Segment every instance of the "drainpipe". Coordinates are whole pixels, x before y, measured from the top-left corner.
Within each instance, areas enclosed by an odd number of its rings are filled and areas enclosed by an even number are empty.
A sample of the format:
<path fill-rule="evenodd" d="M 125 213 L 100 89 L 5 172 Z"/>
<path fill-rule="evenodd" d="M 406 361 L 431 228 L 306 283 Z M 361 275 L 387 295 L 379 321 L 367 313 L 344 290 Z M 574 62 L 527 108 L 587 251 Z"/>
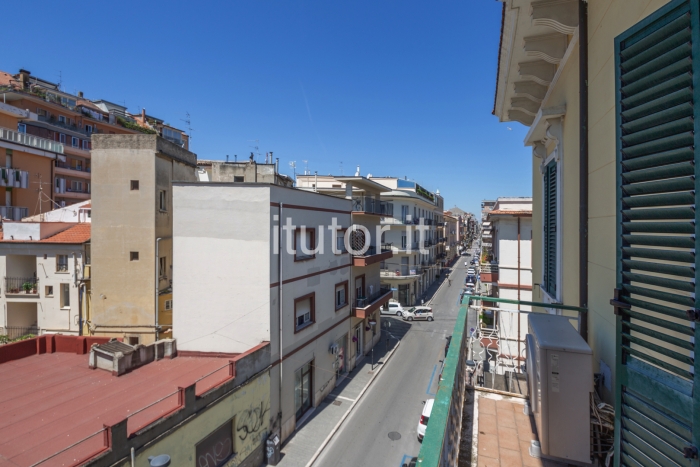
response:
<path fill-rule="evenodd" d="M 318 190 L 318 184 L 317 171 L 315 171 L 315 177 L 314 192 L 317 192 Z"/>
<path fill-rule="evenodd" d="M 158 332 L 159 328 L 158 304 L 159 286 L 159 243 L 162 239 L 162 237 L 156 238 L 155 261 L 155 291 L 154 295 L 155 315 L 155 340 L 158 341 L 159 336 Z"/>
<path fill-rule="evenodd" d="M 283 297 L 283 281 L 282 258 L 283 250 L 282 246 L 283 242 L 282 233 L 282 226 L 283 222 L 282 218 L 283 208 L 283 203 L 280 201 L 279 208 L 278 237 L 278 284 L 279 334 L 279 402 L 279 435 L 281 440 L 282 434 L 281 430 L 282 426 L 282 404 L 283 382 Z"/>
<path fill-rule="evenodd" d="M 79 336 L 85 335 L 83 333 L 84 320 L 83 319 L 83 306 L 85 302 L 85 298 L 84 297 L 86 293 L 86 284 L 82 281 L 79 287 Z M 87 320 L 87 315 L 84 319 Z"/>
<path fill-rule="evenodd" d="M 518 302 L 521 298 L 521 294 L 520 290 L 521 286 L 521 219 L 519 216 L 517 219 L 517 263 L 518 285 Z M 520 357 L 521 333 L 521 326 L 520 313 L 518 313 L 518 335 L 517 339 L 518 353 L 517 357 Z M 520 312 L 521 308 L 520 303 L 518 303 L 518 309 Z"/>
<path fill-rule="evenodd" d="M 579 187 L 579 306 L 587 309 L 588 289 L 588 168 L 588 29 L 587 1 L 579 0 L 579 74 L 580 140 L 579 170 L 580 174 Z M 588 313 L 579 313 L 579 331 L 584 340 L 588 341 Z"/>

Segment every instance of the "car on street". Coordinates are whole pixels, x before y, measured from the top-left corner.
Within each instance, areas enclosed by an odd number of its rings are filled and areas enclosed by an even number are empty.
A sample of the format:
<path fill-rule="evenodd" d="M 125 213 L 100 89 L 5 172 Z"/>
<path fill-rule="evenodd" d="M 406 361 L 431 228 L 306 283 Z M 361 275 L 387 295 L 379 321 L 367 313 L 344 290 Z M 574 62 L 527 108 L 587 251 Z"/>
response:
<path fill-rule="evenodd" d="M 389 301 L 386 308 L 382 307 L 380 313 L 381 314 L 386 314 L 393 315 L 401 317 L 404 315 L 404 310 L 399 302 Z"/>
<path fill-rule="evenodd" d="M 422 442 L 425 434 L 431 413 L 434 403 L 434 398 L 426 400 L 418 423 L 417 432 L 418 440 Z"/>
<path fill-rule="evenodd" d="M 416 467 L 417 463 L 417 457 L 412 457 L 408 462 L 403 464 L 402 467 Z"/>
<path fill-rule="evenodd" d="M 418 306 L 420 307 L 412 307 L 405 310 L 403 314 L 403 319 L 408 321 L 421 320 L 434 321 L 434 316 L 431 307 Z"/>
<path fill-rule="evenodd" d="M 468 269 L 467 274 L 470 275 L 475 275 L 476 273 L 475 269 L 471 267 L 469 268 Z"/>
<path fill-rule="evenodd" d="M 465 294 L 468 295 L 475 295 L 475 289 L 472 287 L 467 287 L 466 291 L 465 289 Z"/>

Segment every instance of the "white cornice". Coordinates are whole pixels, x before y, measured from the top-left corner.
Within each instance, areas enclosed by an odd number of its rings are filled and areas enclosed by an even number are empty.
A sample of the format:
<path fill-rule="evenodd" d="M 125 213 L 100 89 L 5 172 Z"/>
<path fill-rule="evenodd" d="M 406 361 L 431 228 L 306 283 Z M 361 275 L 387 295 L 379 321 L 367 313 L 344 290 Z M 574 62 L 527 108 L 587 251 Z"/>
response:
<path fill-rule="evenodd" d="M 539 141 L 543 140 L 546 136 L 545 132 L 547 128 L 548 120 L 563 117 L 566 112 L 566 106 L 555 106 L 557 107 L 541 108 L 535 117 L 533 122 L 525 138 L 524 143 L 525 146 L 533 146 Z"/>
<path fill-rule="evenodd" d="M 509 81 L 510 68 L 515 42 L 517 24 L 520 8 L 512 8 L 512 3 L 505 2 L 505 6 L 506 10 L 503 24 L 502 39 L 500 54 L 499 75 L 497 78 L 497 89 L 496 104 L 494 108 L 496 116 L 502 121 L 508 116 L 503 114 L 504 108 L 506 102 L 507 88 Z"/>

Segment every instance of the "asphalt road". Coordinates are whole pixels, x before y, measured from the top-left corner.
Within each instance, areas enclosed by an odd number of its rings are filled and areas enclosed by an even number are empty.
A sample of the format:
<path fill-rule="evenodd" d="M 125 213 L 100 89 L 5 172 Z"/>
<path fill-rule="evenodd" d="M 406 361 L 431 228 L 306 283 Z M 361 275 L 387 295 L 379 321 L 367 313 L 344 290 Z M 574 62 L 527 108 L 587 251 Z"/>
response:
<path fill-rule="evenodd" d="M 420 443 L 417 439 L 417 427 L 424 401 L 435 396 L 447 336 L 452 334 L 459 307 L 457 303 L 466 278 L 464 259 L 471 260 L 471 256 L 463 256 L 457 262 L 451 275 L 451 286 L 445 284 L 435 295 L 431 304 L 436 320 L 432 322 L 407 322 L 383 314 L 382 320 L 392 320 L 392 330 L 403 330 L 405 326 L 409 327 L 398 349 L 337 433 L 312 466 L 316 467 L 341 467 L 346 466 L 399 467 L 410 458 L 419 454 Z M 394 434 L 390 439 L 390 433 L 400 433 L 400 440 Z"/>

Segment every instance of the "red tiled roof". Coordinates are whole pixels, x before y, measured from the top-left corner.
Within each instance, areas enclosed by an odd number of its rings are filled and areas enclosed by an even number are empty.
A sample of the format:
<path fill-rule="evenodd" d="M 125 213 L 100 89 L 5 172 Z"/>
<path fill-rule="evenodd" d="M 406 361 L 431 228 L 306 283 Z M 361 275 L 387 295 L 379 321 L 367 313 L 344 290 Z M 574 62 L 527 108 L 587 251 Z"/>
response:
<path fill-rule="evenodd" d="M 177 389 L 191 384 L 210 373 L 214 374 L 197 383 L 197 395 L 229 379 L 226 359 L 209 357 L 180 357 L 155 361 L 117 378 L 106 371 L 88 369 L 88 355 L 58 352 L 30 356 L 0 364 L 0 464 L 26 467 L 62 450 L 87 437 L 88 439 L 54 458 L 44 465 L 65 465 L 77 459 L 88 457 L 103 448 L 103 425 L 114 423 L 128 416 L 127 430 L 131 434 L 178 407 Z M 138 414 L 133 413 L 150 405 L 155 404 Z"/>
<path fill-rule="evenodd" d="M 48 237 L 40 241 L 42 243 L 65 243 L 76 244 L 83 243 L 90 240 L 91 232 L 91 223 L 80 223 L 61 232 L 50 237 Z"/>
<path fill-rule="evenodd" d="M 6 72 L 2 71 L 0 71 L 0 86 L 8 86 L 12 84 L 11 81 L 15 79 L 14 76 Z"/>
<path fill-rule="evenodd" d="M 81 206 L 80 209 L 91 209 L 91 203 L 88 203 L 88 204 Z"/>

